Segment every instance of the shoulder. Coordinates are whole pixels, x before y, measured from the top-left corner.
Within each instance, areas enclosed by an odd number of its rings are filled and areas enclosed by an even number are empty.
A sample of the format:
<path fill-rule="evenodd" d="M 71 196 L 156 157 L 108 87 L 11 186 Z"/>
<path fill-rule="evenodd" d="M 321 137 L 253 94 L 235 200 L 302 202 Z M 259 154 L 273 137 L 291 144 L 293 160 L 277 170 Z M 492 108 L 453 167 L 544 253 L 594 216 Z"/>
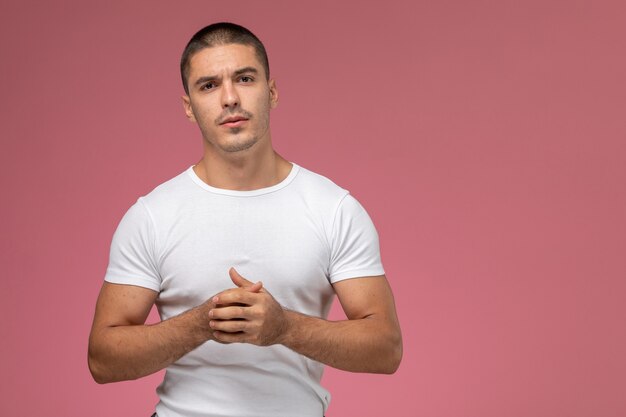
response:
<path fill-rule="evenodd" d="M 159 185 L 147 194 L 139 198 L 139 199 L 150 213 L 155 213 L 163 209 L 169 210 L 175 205 L 179 204 L 198 191 L 198 187 L 194 183 L 189 173 L 190 167 L 183 172 Z"/>
<path fill-rule="evenodd" d="M 349 193 L 349 191 L 341 187 L 328 178 L 324 176 L 309 170 L 303 167 L 298 167 L 299 170 L 294 184 L 310 199 L 322 202 L 339 204 Z"/>

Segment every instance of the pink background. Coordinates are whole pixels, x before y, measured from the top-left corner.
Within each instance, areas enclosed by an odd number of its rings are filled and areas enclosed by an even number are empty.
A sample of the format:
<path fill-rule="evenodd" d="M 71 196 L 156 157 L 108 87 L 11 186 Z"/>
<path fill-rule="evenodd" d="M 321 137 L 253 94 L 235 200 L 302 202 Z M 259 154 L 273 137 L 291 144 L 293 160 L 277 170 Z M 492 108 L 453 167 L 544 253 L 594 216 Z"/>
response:
<path fill-rule="evenodd" d="M 395 376 L 351 374 L 328 369 L 323 380 L 334 396 L 327 416 L 485 416 L 626 416 L 626 144 L 626 8 L 623 1 L 458 1 L 431 2 L 387 1 L 306 2 L 112 1 L 3 2 L 0 8 L 1 174 L 2 288 L 0 292 L 1 342 L 0 416 L 150 416 L 160 375 L 102 387 L 92 382 L 86 363 L 87 337 L 113 231 L 124 212 L 141 195 L 195 163 L 202 152 L 199 131 L 183 117 L 178 61 L 188 37 L 205 24 L 226 19 L 248 26 L 266 43 L 282 102 L 272 115 L 274 143 L 284 157 L 329 177 L 352 192 L 367 207 L 381 235 L 383 261 L 395 293 L 404 336 L 405 357 Z"/>

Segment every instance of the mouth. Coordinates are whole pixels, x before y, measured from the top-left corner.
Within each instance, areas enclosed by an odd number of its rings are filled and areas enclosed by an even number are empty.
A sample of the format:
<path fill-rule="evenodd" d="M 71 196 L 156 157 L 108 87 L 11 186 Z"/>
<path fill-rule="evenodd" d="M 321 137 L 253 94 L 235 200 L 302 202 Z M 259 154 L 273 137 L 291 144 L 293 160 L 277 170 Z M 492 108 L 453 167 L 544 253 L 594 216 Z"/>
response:
<path fill-rule="evenodd" d="M 234 127 L 238 127 L 242 125 L 248 120 L 246 117 L 242 116 L 232 116 L 223 120 L 220 124 L 222 126 L 228 127 L 230 128 Z"/>

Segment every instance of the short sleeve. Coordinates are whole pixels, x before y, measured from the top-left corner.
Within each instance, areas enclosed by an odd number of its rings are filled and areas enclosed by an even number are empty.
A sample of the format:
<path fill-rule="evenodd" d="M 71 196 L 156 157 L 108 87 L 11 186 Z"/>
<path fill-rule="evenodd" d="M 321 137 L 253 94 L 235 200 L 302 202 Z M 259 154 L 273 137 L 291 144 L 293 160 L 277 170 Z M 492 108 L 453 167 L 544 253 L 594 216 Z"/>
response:
<path fill-rule="evenodd" d="M 147 209 L 140 198 L 127 212 L 120 222 L 111 242 L 109 262 L 104 281 L 117 284 L 126 284 L 144 287 L 159 292 L 161 281 L 155 256 L 155 234 L 154 225 Z"/>
<path fill-rule="evenodd" d="M 351 278 L 383 275 L 384 271 L 381 260 L 378 235 L 373 223 L 366 211 L 356 199 L 348 193 L 341 202 L 337 210 L 332 228 L 331 245 L 331 258 L 329 272 L 329 278 L 331 283 Z"/>

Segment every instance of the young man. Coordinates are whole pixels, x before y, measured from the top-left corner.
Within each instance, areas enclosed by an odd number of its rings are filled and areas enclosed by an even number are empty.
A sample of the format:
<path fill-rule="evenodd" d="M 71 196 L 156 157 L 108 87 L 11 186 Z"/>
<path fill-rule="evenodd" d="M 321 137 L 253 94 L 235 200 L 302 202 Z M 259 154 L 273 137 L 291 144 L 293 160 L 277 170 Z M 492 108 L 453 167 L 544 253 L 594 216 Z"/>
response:
<path fill-rule="evenodd" d="M 159 417 L 228 416 L 321 417 L 331 397 L 320 384 L 324 364 L 352 372 L 394 373 L 402 356 L 401 336 L 392 295 L 381 265 L 376 231 L 366 212 L 353 197 L 327 179 L 283 159 L 272 148 L 268 113 L 279 103 L 275 80 L 269 78 L 269 66 L 263 45 L 249 30 L 231 23 L 220 23 L 203 28 L 189 41 L 180 63 L 185 95 L 182 100 L 187 117 L 198 124 L 204 140 L 204 155 L 198 163 L 138 200 L 124 216 L 114 236 L 105 280 L 97 304 L 89 345 L 89 366 L 95 380 L 100 383 L 134 379 L 168 368 L 159 390 L 160 401 L 155 410 Z M 325 319 L 336 293 L 348 319 L 332 322 Z M 155 302 L 163 321 L 145 326 L 146 318 Z"/>

